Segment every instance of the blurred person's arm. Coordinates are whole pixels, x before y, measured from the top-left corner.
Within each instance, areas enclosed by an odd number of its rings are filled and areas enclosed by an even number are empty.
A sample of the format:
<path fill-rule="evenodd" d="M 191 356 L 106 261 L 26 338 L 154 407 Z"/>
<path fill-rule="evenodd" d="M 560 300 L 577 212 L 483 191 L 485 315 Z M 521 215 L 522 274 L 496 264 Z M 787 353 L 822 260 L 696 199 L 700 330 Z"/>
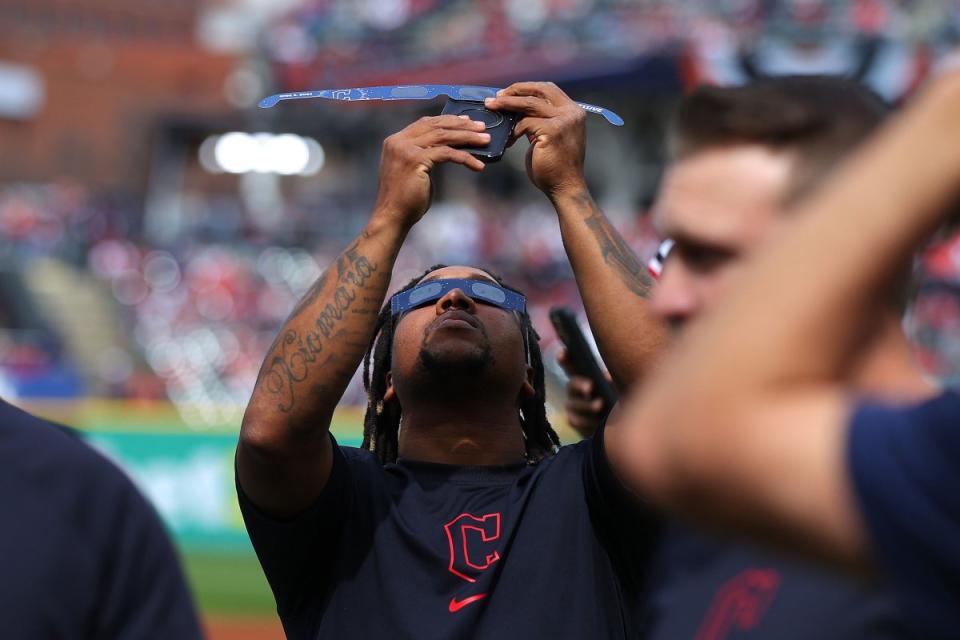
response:
<path fill-rule="evenodd" d="M 526 137 L 531 143 L 527 158 L 527 167 L 531 180 L 550 200 L 558 214 L 563 242 L 571 263 L 598 348 L 618 390 L 622 393 L 643 378 L 658 354 L 664 339 L 664 327 L 650 313 L 648 302 L 652 281 L 643 262 L 639 260 L 594 201 L 587 187 L 583 171 L 586 149 L 585 112 L 553 83 L 517 83 L 503 90 L 485 106 L 523 114 L 514 131 L 515 138 Z"/>
<path fill-rule="evenodd" d="M 292 311 L 266 356 L 243 420 L 237 455 L 238 480 L 245 494 L 255 505 L 270 515 L 283 516 L 300 512 L 314 502 L 327 482 L 334 461 L 329 433 L 333 412 L 368 346 L 389 284 L 394 263 L 408 231 L 428 210 L 432 193 L 430 172 L 437 163 L 455 162 L 480 172 L 484 164 L 466 152 L 451 147 L 487 144 L 482 123 L 450 115 L 421 119 L 384 141 L 379 173 L 380 183 L 375 207 L 363 231 L 326 270 Z"/>
<path fill-rule="evenodd" d="M 865 523 L 852 482 L 851 456 L 862 454 L 850 448 L 849 428 L 856 401 L 847 376 L 858 345 L 872 332 L 880 306 L 888 304 L 890 284 L 916 247 L 937 227 L 960 188 L 960 73 L 935 83 L 905 112 L 836 172 L 825 188 L 808 199 L 774 241 L 757 252 L 732 295 L 692 326 L 677 350 L 638 395 L 627 402 L 617 445 L 608 448 L 632 486 L 655 502 L 715 526 L 747 534 L 835 564 L 861 569 L 871 566 Z M 924 458 L 910 459 L 903 451 L 891 468 L 917 473 L 909 490 L 921 492 Z M 939 496 L 955 494 L 955 487 L 942 487 Z M 868 438 L 871 425 L 863 423 L 862 437 Z M 885 427 L 878 435 L 886 438 L 895 432 Z M 855 425 L 868 414 L 857 411 Z"/>

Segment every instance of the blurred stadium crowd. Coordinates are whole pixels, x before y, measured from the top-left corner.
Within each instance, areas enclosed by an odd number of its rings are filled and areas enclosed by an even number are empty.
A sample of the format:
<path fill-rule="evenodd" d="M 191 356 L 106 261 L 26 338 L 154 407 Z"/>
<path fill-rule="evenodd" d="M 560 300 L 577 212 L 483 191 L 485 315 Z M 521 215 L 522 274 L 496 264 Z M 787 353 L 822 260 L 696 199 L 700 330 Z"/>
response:
<path fill-rule="evenodd" d="M 706 33 L 725 31 L 744 43 L 750 39 L 778 37 L 817 39 L 823 36 L 866 36 L 937 45 L 957 39 L 957 8 L 947 3 L 924 1 L 855 0 L 842 2 L 779 0 L 739 0 L 722 2 L 649 0 L 507 0 L 503 2 L 466 2 L 462 0 L 366 0 L 360 3 L 343 0 L 321 0 L 301 3 L 267 30 L 265 41 L 273 58 L 281 62 L 301 62 L 336 53 L 338 65 L 355 65 L 379 61 L 451 61 L 485 54 L 504 55 L 515 49 L 553 48 L 556 55 L 570 54 L 582 56 L 594 52 L 627 56 L 643 50 L 655 50 L 704 37 Z"/>
<path fill-rule="evenodd" d="M 0 384 L 11 396 L 98 396 L 172 400 L 187 423 L 199 426 L 237 422 L 273 333 L 297 300 L 362 223 L 371 202 L 379 138 L 425 111 L 342 110 L 317 104 L 297 104 L 282 112 L 228 119 L 226 127 L 281 130 L 287 126 L 321 139 L 327 159 L 318 176 L 281 176 L 248 170 L 237 178 L 204 161 L 200 139 L 225 131 L 223 126 L 192 122 L 194 140 L 181 148 L 171 143 L 177 124 L 159 130 L 169 141 L 155 146 L 144 193 L 52 172 L 47 180 L 7 180 L 0 188 L 0 219 L 3 331 L 0 341 Z M 227 76 L 224 92 L 233 108 L 248 107 L 271 88 L 285 90 L 449 78 L 491 83 L 501 77 L 554 76 L 604 103 L 602 89 L 639 124 L 626 140 L 599 128 L 589 144 L 602 203 L 641 257 L 651 257 L 657 243 L 647 216 L 662 155 L 660 133 L 666 108 L 682 88 L 704 80 L 739 83 L 757 72 L 840 71 L 857 74 L 888 98 L 902 97 L 925 76 L 938 56 L 960 38 L 960 4 L 929 1 L 852 0 L 848 2 L 745 0 L 718 3 L 608 0 L 510 0 L 478 3 L 455 0 L 319 0 L 283 4 L 257 13 L 255 3 L 181 4 L 177 10 L 196 14 L 196 37 L 208 48 L 232 50 L 239 70 Z M 400 259 L 395 286 L 428 265 L 452 259 L 490 266 L 527 292 L 549 356 L 554 348 L 545 311 L 554 304 L 579 304 L 553 216 L 545 201 L 523 188 L 522 151 L 512 151 L 497 179 L 476 184 L 450 170 L 436 200 L 429 233 L 417 232 Z M 926 367 L 935 375 L 955 381 L 960 374 L 945 363 L 960 349 L 960 240 L 947 240 L 924 259 L 918 301 L 907 318 Z M 37 29 L 43 7 L 13 4 L 3 13 Z M 356 405 L 365 401 L 356 379 L 346 395 Z M 617 160 L 636 146 L 633 167 Z M 648 67 L 656 59 L 668 59 L 667 72 Z M 49 16 L 45 28 L 65 27 Z M 649 102 L 646 112 L 628 105 Z"/>
<path fill-rule="evenodd" d="M 186 421 L 199 426 L 239 419 L 263 356 L 278 326 L 343 243 L 350 226 L 338 234 L 302 234 L 308 241 L 291 243 L 285 235 L 251 231 L 238 200 L 194 198 L 200 228 L 187 229 L 173 244 L 153 244 L 129 222 L 139 217 L 129 204 L 98 198 L 78 183 L 11 186 L 0 191 L 0 225 L 5 263 L 21 265 L 36 290 L 68 298 L 86 290 L 118 325 L 90 364 L 91 386 L 108 396 L 135 399 L 170 399 L 179 406 Z M 452 201 L 436 204 L 429 233 L 416 232 L 401 255 L 396 282 L 401 283 L 428 265 L 466 256 L 469 263 L 489 265 L 528 293 L 536 326 L 548 328 L 547 309 L 558 304 L 578 305 L 577 294 L 552 214 L 545 203 L 521 203 L 485 196 L 476 202 Z M 933 375 L 956 382 L 960 372 L 949 368 L 960 349 L 960 237 L 936 245 L 923 260 L 917 301 L 907 319 L 924 365 Z M 64 374 L 57 369 L 71 366 L 71 355 L 52 327 L 70 324 L 69 301 L 62 299 L 64 318 L 37 326 L 36 318 L 7 318 L 0 360 L 8 374 L 24 380 L 47 377 L 53 389 Z M 640 256 L 651 256 L 658 242 L 646 216 L 640 210 L 625 218 L 621 229 Z M 361 406 L 366 399 L 357 379 L 348 390 L 349 401 Z M 220 216 L 234 221 L 228 229 L 211 229 L 208 224 Z M 7 312 L 40 313 L 31 306 L 3 305 Z M 542 331 L 547 353 L 555 347 L 552 332 Z M 78 394 L 86 389 L 80 381 L 69 388 Z M 4 295 L 22 293 L 22 288 L 12 286 Z M 79 328 L 96 342 L 89 326 Z M 92 278 L 81 282 L 78 273 L 90 273 Z M 28 328 L 18 332 L 17 322 Z"/>
<path fill-rule="evenodd" d="M 251 231 L 238 201 L 194 198 L 200 228 L 189 228 L 172 244 L 154 245 L 128 223 L 139 216 L 124 205 L 99 199 L 78 184 L 21 185 L 0 191 L 0 226 L 7 260 L 17 265 L 48 265 L 53 262 L 93 276 L 81 285 L 72 276 L 63 283 L 63 270 L 30 268 L 36 288 L 69 297 L 84 288 L 120 319 L 117 328 L 92 364 L 93 384 L 112 397 L 173 400 L 198 425 L 236 420 L 249 395 L 263 356 L 278 326 L 344 243 L 343 233 L 318 235 L 304 242 L 291 243 L 282 235 Z M 489 265 L 528 293 L 537 326 L 548 327 L 547 310 L 555 304 L 576 304 L 577 294 L 548 203 L 522 205 L 488 196 L 477 202 L 447 202 L 436 205 L 429 233 L 416 233 L 403 252 L 396 282 L 403 282 L 429 265 L 467 256 L 470 263 Z M 54 333 L 9 331 L 0 357 L 6 370 L 21 379 L 69 364 L 69 355 Z M 645 217 L 635 216 L 625 231 L 643 255 L 651 255 L 656 241 Z M 347 394 L 359 406 L 366 398 L 356 379 Z M 211 229 L 209 224 L 219 216 L 235 220 L 230 229 Z M 70 323 L 67 316 L 52 324 Z M 554 339 L 544 331 L 547 345 Z"/>
<path fill-rule="evenodd" d="M 960 37 L 960 9 L 953 3 L 930 0 L 733 0 L 724 2 L 647 0 L 506 0 L 502 2 L 468 2 L 460 0 L 366 0 L 362 2 L 329 0 L 301 3 L 264 31 L 263 47 L 278 69 L 279 82 L 287 87 L 320 81 L 339 81 L 349 77 L 383 77 L 412 66 L 428 74 L 442 67 L 474 71 L 504 62 L 515 68 L 522 57 L 520 72 L 576 66 L 581 75 L 608 75 L 634 63 L 638 56 L 667 54 L 683 56 L 688 81 L 703 78 L 726 82 L 743 79 L 744 62 L 748 72 L 851 71 L 873 76 L 877 89 L 888 98 L 899 97 L 920 78 L 938 54 L 948 49 Z"/>

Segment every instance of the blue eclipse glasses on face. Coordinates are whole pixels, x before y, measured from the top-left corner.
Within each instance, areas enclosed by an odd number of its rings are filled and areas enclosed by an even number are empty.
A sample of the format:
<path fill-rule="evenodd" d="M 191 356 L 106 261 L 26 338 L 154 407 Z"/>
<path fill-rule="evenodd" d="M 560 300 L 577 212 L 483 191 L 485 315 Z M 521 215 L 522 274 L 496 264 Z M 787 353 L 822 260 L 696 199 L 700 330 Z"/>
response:
<path fill-rule="evenodd" d="M 396 317 L 412 309 L 427 305 L 441 298 L 453 289 L 459 289 L 475 301 L 496 306 L 503 309 L 525 313 L 526 300 L 523 295 L 505 288 L 491 281 L 470 279 L 439 279 L 424 281 L 409 290 L 395 294 L 391 299 L 391 315 Z"/>

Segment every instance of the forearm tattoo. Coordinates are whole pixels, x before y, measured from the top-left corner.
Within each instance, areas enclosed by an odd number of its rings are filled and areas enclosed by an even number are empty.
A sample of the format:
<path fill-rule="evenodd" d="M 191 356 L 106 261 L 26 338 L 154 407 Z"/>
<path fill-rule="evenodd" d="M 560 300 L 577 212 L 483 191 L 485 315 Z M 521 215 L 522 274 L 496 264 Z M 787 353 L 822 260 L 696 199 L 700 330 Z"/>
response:
<path fill-rule="evenodd" d="M 593 201 L 588 194 L 582 194 L 578 199 L 579 203 L 588 209 L 589 213 L 584 222 L 593 234 L 605 263 L 614 269 L 623 283 L 636 295 L 645 299 L 649 297 L 652 285 L 652 280 L 646 268 L 637 258 L 634 252 L 624 241 L 621 235 L 609 222 Z"/>
<path fill-rule="evenodd" d="M 277 398 L 277 409 L 286 413 L 293 410 L 297 402 L 298 383 L 304 382 L 313 371 L 320 367 L 335 367 L 327 378 L 351 375 L 356 364 L 343 350 L 363 352 L 368 344 L 357 333 L 342 326 L 347 314 L 375 316 L 379 308 L 379 297 L 363 295 L 365 286 L 377 271 L 377 265 L 358 252 L 355 243 L 340 256 L 335 264 L 337 276 L 336 285 L 328 303 L 320 309 L 313 321 L 313 326 L 303 332 L 293 329 L 282 330 L 271 346 L 256 387 Z M 319 278 L 296 306 L 287 321 L 287 325 L 310 309 L 325 288 L 332 271 L 332 266 Z M 321 391 L 326 386 L 318 382 L 311 391 Z"/>

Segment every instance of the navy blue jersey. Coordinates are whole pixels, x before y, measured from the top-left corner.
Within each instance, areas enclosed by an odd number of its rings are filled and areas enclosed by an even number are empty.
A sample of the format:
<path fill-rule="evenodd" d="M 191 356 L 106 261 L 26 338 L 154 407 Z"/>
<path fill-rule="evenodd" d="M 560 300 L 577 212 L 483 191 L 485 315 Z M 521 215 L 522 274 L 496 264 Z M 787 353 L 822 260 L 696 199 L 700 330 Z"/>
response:
<path fill-rule="evenodd" d="M 201 638 L 199 624 L 176 557 L 157 516 L 129 480 L 119 469 L 68 431 L 36 418 L 0 400 L 0 557 L 4 558 L 0 578 L 0 637 L 12 640 L 63 639 L 158 640 Z"/>
<path fill-rule="evenodd" d="M 872 545 L 876 563 L 884 571 L 903 602 L 909 621 L 923 638 L 960 638 L 960 395 L 952 390 L 911 408 L 893 408 L 867 402 L 854 413 L 849 434 L 848 453 L 852 483 Z"/>
<path fill-rule="evenodd" d="M 334 445 L 334 462 L 329 482 L 315 504 L 296 518 L 282 522 L 261 515 L 240 490 L 240 502 L 249 534 L 275 596 L 280 616 L 289 638 L 473 638 L 482 639 L 589 638 L 636 638 L 644 632 L 641 607 L 644 559 L 653 531 L 641 510 L 623 507 L 629 498 L 610 473 L 600 440 L 590 440 L 562 448 L 557 454 L 534 465 L 522 464 L 491 467 L 465 467 L 406 461 L 382 466 L 370 452 Z"/>
<path fill-rule="evenodd" d="M 772 639 L 778 640 L 882 639 L 907 637 L 896 600 L 892 594 L 841 578 L 835 574 L 801 564 L 755 546 L 730 542 L 672 523 L 666 527 L 663 540 L 654 560 L 651 581 L 652 628 L 649 637 L 655 640 L 681 639 L 700 640 Z"/>

